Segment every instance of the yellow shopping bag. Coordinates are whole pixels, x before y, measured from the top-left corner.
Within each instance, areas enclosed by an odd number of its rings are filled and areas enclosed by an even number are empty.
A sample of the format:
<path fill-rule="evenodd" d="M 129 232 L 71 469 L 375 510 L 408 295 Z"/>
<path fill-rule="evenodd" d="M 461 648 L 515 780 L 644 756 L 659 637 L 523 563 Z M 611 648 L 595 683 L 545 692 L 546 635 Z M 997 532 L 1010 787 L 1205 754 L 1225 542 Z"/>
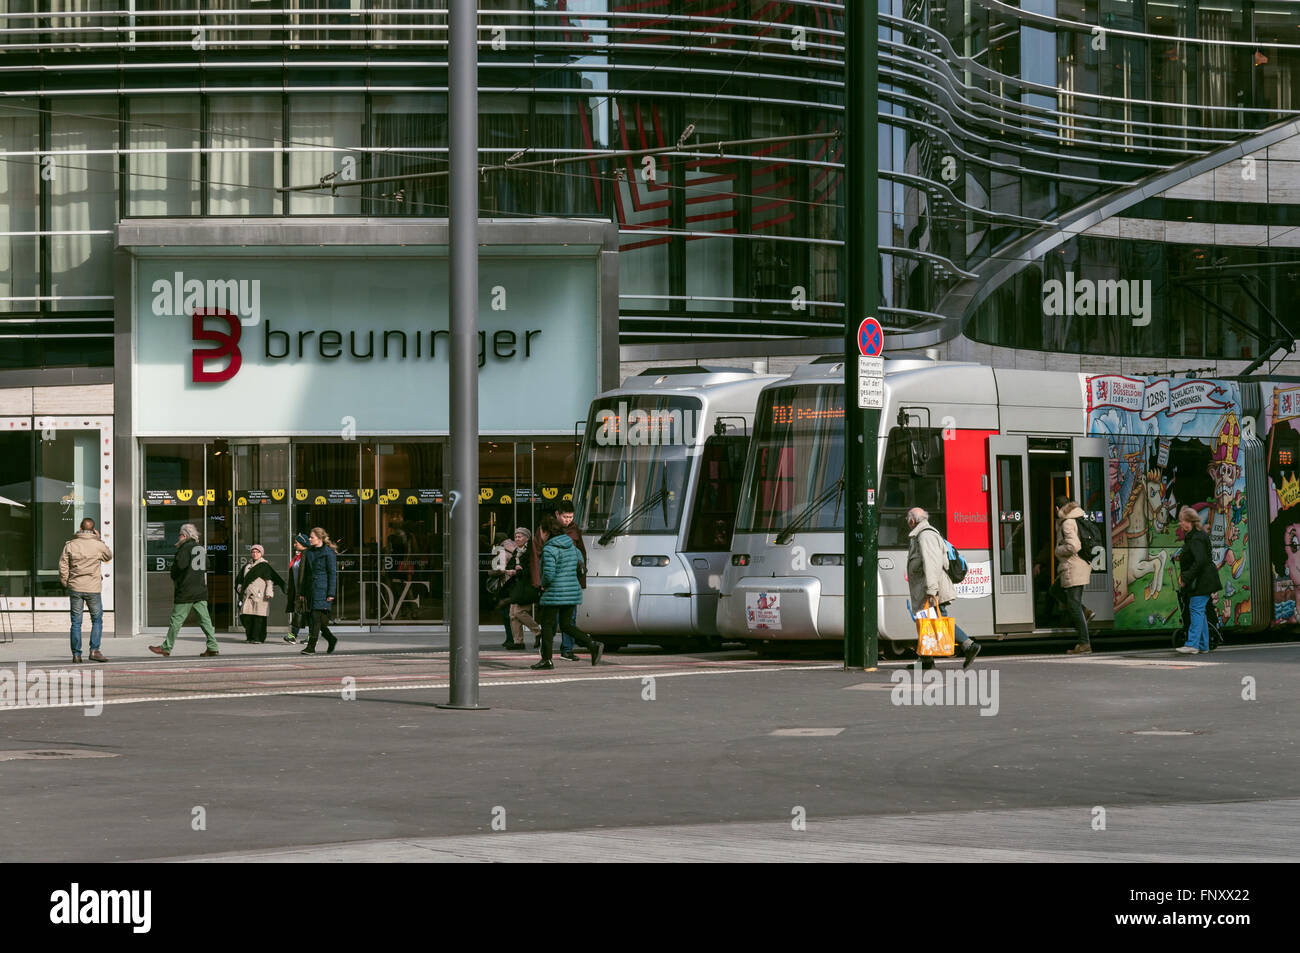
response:
<path fill-rule="evenodd" d="M 947 657 L 955 655 L 955 618 L 941 615 L 931 604 L 925 611 L 917 614 L 918 641 L 916 651 L 918 656 Z"/>

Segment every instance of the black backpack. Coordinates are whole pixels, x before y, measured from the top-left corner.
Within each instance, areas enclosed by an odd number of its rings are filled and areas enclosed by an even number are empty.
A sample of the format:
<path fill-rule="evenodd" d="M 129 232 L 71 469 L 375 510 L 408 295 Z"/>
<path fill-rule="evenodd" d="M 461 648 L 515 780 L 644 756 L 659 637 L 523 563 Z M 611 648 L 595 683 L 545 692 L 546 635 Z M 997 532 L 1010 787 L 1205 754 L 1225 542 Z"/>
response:
<path fill-rule="evenodd" d="M 1080 548 L 1079 557 L 1091 563 L 1095 549 L 1102 544 L 1102 537 L 1097 525 L 1085 514 L 1073 518 L 1076 523 L 1076 527 L 1080 542 Z"/>

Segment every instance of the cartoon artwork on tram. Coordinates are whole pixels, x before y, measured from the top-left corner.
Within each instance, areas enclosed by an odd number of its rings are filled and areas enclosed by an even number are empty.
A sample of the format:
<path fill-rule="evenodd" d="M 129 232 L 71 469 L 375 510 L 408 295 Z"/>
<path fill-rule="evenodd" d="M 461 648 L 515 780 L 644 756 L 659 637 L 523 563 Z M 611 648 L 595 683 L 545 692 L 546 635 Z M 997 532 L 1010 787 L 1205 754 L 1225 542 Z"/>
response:
<path fill-rule="evenodd" d="M 1239 389 L 1234 382 L 1103 375 L 1086 378 L 1088 432 L 1108 440 L 1112 535 L 1112 590 L 1117 630 L 1178 625 L 1178 554 L 1183 542 L 1177 511 L 1186 504 L 1200 513 L 1224 586 L 1216 607 L 1226 625 L 1250 623 L 1250 576 L 1246 551 L 1246 511 Z M 1297 583 L 1300 579 L 1300 563 L 1297 559 Z M 1300 535 L 1299 509 L 1296 530 Z"/>
<path fill-rule="evenodd" d="M 1300 385 L 1268 383 L 1262 386 L 1263 424 L 1266 439 L 1269 483 L 1270 551 L 1273 579 L 1274 625 L 1297 624 L 1296 592 L 1300 587 L 1300 480 L 1297 476 L 1297 459 L 1300 455 Z"/>

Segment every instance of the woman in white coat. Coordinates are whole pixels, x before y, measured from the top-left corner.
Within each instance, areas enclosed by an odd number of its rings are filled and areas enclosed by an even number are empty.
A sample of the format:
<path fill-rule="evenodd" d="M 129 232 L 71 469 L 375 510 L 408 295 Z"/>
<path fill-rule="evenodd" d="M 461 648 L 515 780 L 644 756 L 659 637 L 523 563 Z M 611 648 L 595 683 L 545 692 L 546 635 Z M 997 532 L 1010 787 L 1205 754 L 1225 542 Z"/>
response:
<path fill-rule="evenodd" d="M 245 642 L 249 644 L 261 644 L 265 642 L 270 603 L 275 593 L 275 585 L 286 589 L 286 583 L 265 558 L 264 549 L 259 543 L 251 546 L 251 559 L 243 568 L 238 577 L 236 595 L 240 604 L 241 622 L 247 636 Z"/>

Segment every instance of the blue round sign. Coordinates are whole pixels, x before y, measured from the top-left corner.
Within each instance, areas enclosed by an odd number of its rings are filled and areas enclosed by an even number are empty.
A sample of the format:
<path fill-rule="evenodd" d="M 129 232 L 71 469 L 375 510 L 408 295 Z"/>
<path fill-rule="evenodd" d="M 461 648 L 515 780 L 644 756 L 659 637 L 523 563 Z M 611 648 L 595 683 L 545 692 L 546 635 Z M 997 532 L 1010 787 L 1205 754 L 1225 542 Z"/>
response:
<path fill-rule="evenodd" d="M 877 319 L 869 317 L 861 322 L 858 331 L 858 344 L 861 354 L 868 357 L 880 357 L 883 353 L 883 330 Z"/>

